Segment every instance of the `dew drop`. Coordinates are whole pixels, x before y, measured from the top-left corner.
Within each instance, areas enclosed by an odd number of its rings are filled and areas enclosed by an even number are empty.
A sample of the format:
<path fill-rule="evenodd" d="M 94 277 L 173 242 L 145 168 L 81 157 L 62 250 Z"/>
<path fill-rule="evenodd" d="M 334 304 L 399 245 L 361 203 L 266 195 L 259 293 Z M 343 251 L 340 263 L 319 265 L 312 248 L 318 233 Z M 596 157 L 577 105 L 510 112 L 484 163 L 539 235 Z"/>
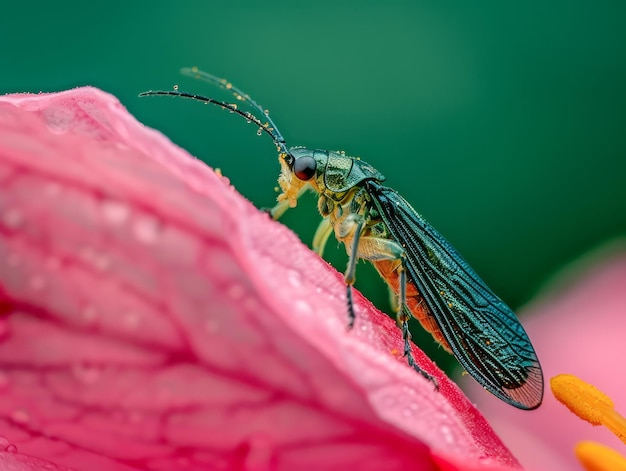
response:
<path fill-rule="evenodd" d="M 300 315 L 304 315 L 308 316 L 312 314 L 313 310 L 309 303 L 302 299 L 299 299 L 295 301 L 294 305 L 296 312 Z"/>
<path fill-rule="evenodd" d="M 30 418 L 28 413 L 23 409 L 18 409 L 14 411 L 13 411 L 10 416 L 11 420 L 19 424 L 24 424 L 29 422 Z"/>
<path fill-rule="evenodd" d="M 129 218 L 130 214 L 130 208 L 125 204 L 119 201 L 107 200 L 102 203 L 101 207 L 103 215 L 106 221 L 114 225 L 119 225 L 125 222 Z"/>
<path fill-rule="evenodd" d="M 11 229 L 15 229 L 19 227 L 24 221 L 23 215 L 19 210 L 12 208 L 5 212 L 2 218 L 2 221 L 7 228 Z"/>
<path fill-rule="evenodd" d="M 263 127 L 259 127 L 256 132 L 257 136 L 261 136 L 263 133 Z"/>
<path fill-rule="evenodd" d="M 135 220 L 133 228 L 134 233 L 136 238 L 140 241 L 146 243 L 151 243 L 155 242 L 158 236 L 160 226 L 158 221 L 154 218 L 147 216 L 142 216 Z"/>
<path fill-rule="evenodd" d="M 299 288 L 302 284 L 302 278 L 299 272 L 293 269 L 289 269 L 287 275 L 288 280 L 293 287 L 295 288 Z"/>
<path fill-rule="evenodd" d="M 17 452 L 17 448 L 16 445 L 12 444 L 8 444 L 4 449 L 5 452 L 10 453 L 15 453 Z"/>
<path fill-rule="evenodd" d="M 74 112 L 69 108 L 56 108 L 52 107 L 44 110 L 43 115 L 44 115 L 44 119 L 50 131 L 56 134 L 62 134 L 66 132 L 74 119 Z"/>
<path fill-rule="evenodd" d="M 177 85 L 176 83 L 173 87 L 174 90 L 177 91 L 178 91 L 179 87 L 178 83 Z"/>
<path fill-rule="evenodd" d="M 455 443 L 454 436 L 450 427 L 446 425 L 441 425 L 440 430 L 441 434 L 445 442 L 449 444 L 453 444 Z"/>

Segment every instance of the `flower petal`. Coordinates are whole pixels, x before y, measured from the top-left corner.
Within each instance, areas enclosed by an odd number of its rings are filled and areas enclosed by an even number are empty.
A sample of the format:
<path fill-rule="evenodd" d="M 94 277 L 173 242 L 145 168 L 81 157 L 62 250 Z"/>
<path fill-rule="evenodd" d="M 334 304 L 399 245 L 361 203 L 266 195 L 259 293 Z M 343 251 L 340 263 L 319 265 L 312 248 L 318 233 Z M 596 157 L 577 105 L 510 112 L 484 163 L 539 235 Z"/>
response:
<path fill-rule="evenodd" d="M 346 333 L 345 287 L 341 275 L 299 242 L 295 235 L 247 202 L 222 178 L 160 135 L 136 122 L 112 96 L 91 87 L 47 95 L 10 95 L 0 99 L 0 311 L 5 313 L 0 329 L 0 432 L 22 452 L 79 469 L 346 469 L 434 469 L 433 454 L 450 456 L 473 467 L 492 464 L 515 467 L 517 463 L 462 393 L 417 349 L 413 350 L 420 366 L 438 378 L 440 392 L 409 368 L 400 354 L 401 335 L 391 320 L 356 293 L 357 324 Z"/>

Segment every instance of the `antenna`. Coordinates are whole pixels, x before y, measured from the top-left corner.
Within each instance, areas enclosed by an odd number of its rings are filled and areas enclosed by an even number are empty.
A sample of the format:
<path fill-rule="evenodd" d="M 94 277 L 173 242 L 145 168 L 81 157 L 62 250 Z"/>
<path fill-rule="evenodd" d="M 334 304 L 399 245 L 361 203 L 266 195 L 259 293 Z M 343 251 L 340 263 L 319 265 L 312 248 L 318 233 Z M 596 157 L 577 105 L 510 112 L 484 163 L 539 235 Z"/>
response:
<path fill-rule="evenodd" d="M 225 90 L 231 91 L 237 100 L 242 101 L 255 109 L 263 115 L 268 120 L 264 122 L 251 112 L 246 112 L 239 110 L 237 104 L 218 100 L 205 96 L 178 91 L 176 85 L 175 90 L 151 90 L 140 93 L 138 97 L 153 96 L 174 96 L 196 100 L 206 104 L 210 103 L 234 113 L 259 126 L 257 133 L 259 135 L 264 132 L 270 136 L 275 144 L 279 152 L 290 155 L 285 140 L 272 120 L 269 116 L 269 112 L 265 110 L 247 94 L 231 83 L 206 72 L 201 71 L 196 67 L 180 69 L 182 74 L 204 81 L 208 82 Z"/>

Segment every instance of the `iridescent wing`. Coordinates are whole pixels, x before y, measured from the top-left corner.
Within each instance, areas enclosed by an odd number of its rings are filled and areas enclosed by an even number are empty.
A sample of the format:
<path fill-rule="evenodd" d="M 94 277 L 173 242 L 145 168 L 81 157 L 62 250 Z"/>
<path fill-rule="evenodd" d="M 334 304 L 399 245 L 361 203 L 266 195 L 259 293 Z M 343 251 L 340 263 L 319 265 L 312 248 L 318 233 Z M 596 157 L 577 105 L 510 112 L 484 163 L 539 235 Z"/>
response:
<path fill-rule="evenodd" d="M 365 185 L 373 199 L 382 219 L 394 239 L 404 247 L 406 254 L 406 266 L 409 282 L 415 285 L 459 362 L 479 383 L 496 396 L 506 402 L 521 409 L 535 409 L 541 404 L 543 393 L 543 377 L 542 370 L 532 345 L 524 329 L 511 309 L 493 293 L 447 240 L 418 214 L 397 192 L 374 181 L 368 181 Z"/>

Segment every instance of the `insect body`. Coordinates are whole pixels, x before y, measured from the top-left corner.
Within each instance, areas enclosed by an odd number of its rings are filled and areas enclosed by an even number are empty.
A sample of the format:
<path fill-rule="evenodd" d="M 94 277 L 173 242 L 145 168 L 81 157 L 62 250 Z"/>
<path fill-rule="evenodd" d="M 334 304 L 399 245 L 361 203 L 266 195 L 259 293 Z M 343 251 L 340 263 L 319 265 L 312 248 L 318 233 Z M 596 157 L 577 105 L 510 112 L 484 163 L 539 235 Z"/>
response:
<path fill-rule="evenodd" d="M 349 326 L 353 325 L 355 317 L 352 295 L 357 259 L 371 261 L 389 286 L 404 340 L 404 353 L 410 366 L 427 378 L 434 381 L 432 377 L 417 365 L 411 353 L 408 323 L 411 316 L 416 318 L 448 352 L 453 353 L 465 369 L 484 387 L 505 402 L 522 409 L 535 409 L 541 404 L 543 393 L 543 374 L 535 352 L 526 333 L 513 312 L 494 294 L 448 242 L 413 209 L 411 205 L 394 190 L 383 185 L 385 177 L 365 161 L 338 152 L 300 148 L 289 148 L 266 112 L 247 95 L 228 82 L 195 69 L 183 69 L 183 73 L 194 76 L 232 91 L 237 97 L 265 115 L 267 123 L 252 114 L 241 111 L 234 104 L 176 91 L 149 91 L 140 95 L 170 95 L 188 97 L 228 109 L 257 124 L 260 131 L 270 135 L 278 148 L 281 167 L 279 182 L 282 192 L 278 198 L 278 204 L 269 212 L 276 220 L 290 207 L 295 207 L 299 196 L 309 188 L 319 195 L 318 208 L 323 219 L 314 237 L 313 248 L 321 254 L 331 233 L 345 245 L 349 258 L 345 273 Z"/>

